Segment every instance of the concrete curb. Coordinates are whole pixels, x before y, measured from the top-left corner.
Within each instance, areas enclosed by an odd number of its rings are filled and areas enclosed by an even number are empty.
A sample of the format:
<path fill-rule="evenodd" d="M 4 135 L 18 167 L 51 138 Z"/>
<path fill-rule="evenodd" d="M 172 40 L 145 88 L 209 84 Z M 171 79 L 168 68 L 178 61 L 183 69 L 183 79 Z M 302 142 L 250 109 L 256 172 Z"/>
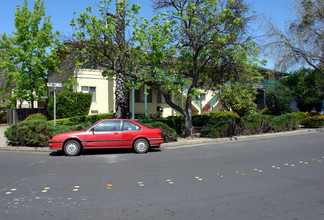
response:
<path fill-rule="evenodd" d="M 188 147 L 197 146 L 205 144 L 213 144 L 220 143 L 233 142 L 251 140 L 266 138 L 297 135 L 304 134 L 319 132 L 324 132 L 324 128 L 319 128 L 315 129 L 301 129 L 293 131 L 287 132 L 270 133 L 254 135 L 240 136 L 225 138 L 191 138 L 187 139 L 183 138 L 178 138 L 178 142 L 165 143 L 161 145 L 161 149 L 174 149 Z M 0 151 L 15 152 L 29 152 L 48 153 L 58 151 L 48 148 L 32 147 L 16 146 L 0 146 Z"/>

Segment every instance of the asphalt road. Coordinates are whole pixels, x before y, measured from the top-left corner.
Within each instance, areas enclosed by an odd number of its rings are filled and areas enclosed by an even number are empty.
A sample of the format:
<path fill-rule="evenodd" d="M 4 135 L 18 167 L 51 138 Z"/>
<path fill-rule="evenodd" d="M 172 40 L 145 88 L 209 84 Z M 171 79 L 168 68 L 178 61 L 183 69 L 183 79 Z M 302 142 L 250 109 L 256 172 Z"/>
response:
<path fill-rule="evenodd" d="M 0 152 L 0 219 L 106 219 L 178 219 L 220 219 L 259 220 L 263 219 L 324 220 L 324 132 L 317 132 L 308 134 L 224 143 L 212 144 L 183 148 L 155 150 L 143 155 L 135 154 L 128 150 L 115 150 L 91 151 L 78 157 L 67 157 L 59 153 L 43 153 Z"/>

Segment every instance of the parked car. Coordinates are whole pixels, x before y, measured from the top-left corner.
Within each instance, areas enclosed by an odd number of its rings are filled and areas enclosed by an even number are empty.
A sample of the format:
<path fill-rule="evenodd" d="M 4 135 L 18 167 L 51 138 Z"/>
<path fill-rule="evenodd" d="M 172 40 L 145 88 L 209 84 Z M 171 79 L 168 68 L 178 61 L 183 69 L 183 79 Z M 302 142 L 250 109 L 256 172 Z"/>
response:
<path fill-rule="evenodd" d="M 55 136 L 48 142 L 51 149 L 56 149 L 63 150 L 66 155 L 71 156 L 77 156 L 82 150 L 91 149 L 121 148 L 133 148 L 138 153 L 146 153 L 150 148 L 158 148 L 164 142 L 161 136 L 161 130 L 159 129 L 153 128 L 135 121 L 127 119 L 106 119 L 100 121 L 81 131 L 71 132 L 60 134 Z"/>

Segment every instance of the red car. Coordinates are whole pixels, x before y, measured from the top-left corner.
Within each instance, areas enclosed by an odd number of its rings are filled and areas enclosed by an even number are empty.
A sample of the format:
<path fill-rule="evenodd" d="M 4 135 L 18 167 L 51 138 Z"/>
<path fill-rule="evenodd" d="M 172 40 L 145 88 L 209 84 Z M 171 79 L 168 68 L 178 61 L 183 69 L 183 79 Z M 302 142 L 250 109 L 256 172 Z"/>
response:
<path fill-rule="evenodd" d="M 133 148 L 138 153 L 146 153 L 150 148 L 158 148 L 164 142 L 161 136 L 161 130 L 159 129 L 149 127 L 133 120 L 123 119 L 106 119 L 100 121 L 81 131 L 71 132 L 60 134 L 55 136 L 48 142 L 51 149 L 56 149 L 63 150 L 66 155 L 71 156 L 75 156 L 79 154 L 81 150 L 90 149 L 119 148 Z"/>

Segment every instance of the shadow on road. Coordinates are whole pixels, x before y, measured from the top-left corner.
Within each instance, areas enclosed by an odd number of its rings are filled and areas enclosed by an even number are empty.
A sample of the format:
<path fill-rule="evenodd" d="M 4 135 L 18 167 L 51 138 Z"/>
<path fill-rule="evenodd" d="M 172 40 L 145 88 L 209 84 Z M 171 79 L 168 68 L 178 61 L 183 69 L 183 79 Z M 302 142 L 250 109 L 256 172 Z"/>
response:
<path fill-rule="evenodd" d="M 123 154 L 136 154 L 133 149 L 87 149 L 86 151 L 82 152 L 81 153 L 79 156 L 86 156 L 96 155 L 100 155 Z M 52 152 L 48 155 L 51 156 L 55 157 L 58 156 L 66 156 L 62 150 L 60 150 Z M 149 150 L 148 153 L 152 153 L 161 152 L 161 149 L 155 148 L 153 148 Z"/>

